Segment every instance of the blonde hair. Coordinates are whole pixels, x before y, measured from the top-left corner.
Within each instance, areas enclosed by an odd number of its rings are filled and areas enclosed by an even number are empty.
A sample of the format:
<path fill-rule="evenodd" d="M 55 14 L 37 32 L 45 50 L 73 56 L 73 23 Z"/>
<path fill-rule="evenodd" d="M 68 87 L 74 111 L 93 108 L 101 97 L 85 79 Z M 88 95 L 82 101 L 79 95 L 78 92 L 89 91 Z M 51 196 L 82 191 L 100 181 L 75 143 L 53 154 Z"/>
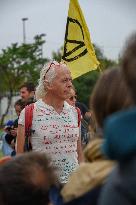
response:
<path fill-rule="evenodd" d="M 53 83 L 52 82 L 56 76 L 57 73 L 55 67 L 58 66 L 65 67 L 66 69 L 67 65 L 63 62 L 60 62 L 60 63 L 56 61 L 52 61 L 50 62 L 43 66 L 43 67 L 40 73 L 40 78 L 38 82 L 38 86 L 36 88 L 35 97 L 36 95 L 36 100 L 41 99 L 39 98 L 44 98 L 47 93 L 47 89 L 46 85 L 45 80 L 49 82 L 49 83 Z"/>
<path fill-rule="evenodd" d="M 47 92 L 45 81 L 45 76 L 46 78 L 46 79 L 50 84 L 56 76 L 56 72 L 55 65 L 51 66 L 51 68 L 50 65 L 51 65 L 51 61 L 50 63 L 44 65 L 40 73 L 40 78 L 38 82 L 38 86 L 36 88 L 35 97 L 36 95 L 36 100 L 41 99 L 39 98 L 44 98 L 47 93 Z M 50 68 L 51 69 L 48 68 L 50 67 Z M 49 71 L 47 70 L 49 69 Z"/>

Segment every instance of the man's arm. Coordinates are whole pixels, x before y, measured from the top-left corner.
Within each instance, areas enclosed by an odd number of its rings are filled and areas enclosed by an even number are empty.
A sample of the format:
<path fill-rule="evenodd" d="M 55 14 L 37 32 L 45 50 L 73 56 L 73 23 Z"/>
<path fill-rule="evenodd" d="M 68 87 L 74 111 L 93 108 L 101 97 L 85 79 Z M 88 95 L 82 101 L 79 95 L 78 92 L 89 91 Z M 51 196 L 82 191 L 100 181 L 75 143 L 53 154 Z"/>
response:
<path fill-rule="evenodd" d="M 25 152 L 24 151 L 25 137 L 25 127 L 24 126 L 19 124 L 18 126 L 17 133 L 17 145 L 16 150 L 17 154 Z"/>

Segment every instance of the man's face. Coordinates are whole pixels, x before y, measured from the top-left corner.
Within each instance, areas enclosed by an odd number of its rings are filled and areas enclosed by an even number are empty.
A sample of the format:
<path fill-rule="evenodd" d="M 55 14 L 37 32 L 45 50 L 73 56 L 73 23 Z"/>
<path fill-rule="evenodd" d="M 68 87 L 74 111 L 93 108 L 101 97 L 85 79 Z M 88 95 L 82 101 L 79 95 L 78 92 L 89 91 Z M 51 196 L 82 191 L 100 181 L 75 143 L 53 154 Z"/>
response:
<path fill-rule="evenodd" d="M 66 100 L 69 96 L 70 90 L 72 85 L 72 81 L 71 74 L 68 68 L 64 67 L 57 67 L 56 70 L 57 73 L 55 79 L 53 81 L 51 87 L 53 88 L 49 91 L 51 91 L 53 96 L 56 96 L 54 97 L 62 100 Z"/>
<path fill-rule="evenodd" d="M 20 90 L 20 95 L 22 99 L 26 101 L 27 100 L 31 97 L 31 92 L 28 91 L 26 87 L 22 87 Z"/>
<path fill-rule="evenodd" d="M 76 99 L 77 97 L 75 91 L 74 92 L 73 88 L 71 88 L 69 96 L 69 98 L 65 101 L 69 102 L 67 103 L 75 107 Z"/>

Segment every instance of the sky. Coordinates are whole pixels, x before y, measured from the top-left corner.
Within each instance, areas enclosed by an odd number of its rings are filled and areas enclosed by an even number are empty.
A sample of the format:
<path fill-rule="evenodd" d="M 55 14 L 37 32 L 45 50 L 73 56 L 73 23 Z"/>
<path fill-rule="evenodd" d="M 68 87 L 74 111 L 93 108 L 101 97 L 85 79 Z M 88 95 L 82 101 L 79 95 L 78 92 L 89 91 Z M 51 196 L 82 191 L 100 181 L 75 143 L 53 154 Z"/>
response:
<path fill-rule="evenodd" d="M 52 51 L 56 51 L 62 46 L 64 41 L 66 21 L 68 12 L 69 0 L 0 0 L 0 50 L 9 46 L 13 43 L 23 43 L 23 25 L 22 18 L 26 17 L 29 19 L 25 22 L 26 38 L 26 42 L 31 43 L 35 35 L 44 33 L 47 36 L 43 37 L 46 41 L 44 45 L 44 57 L 51 58 Z M 120 53 L 122 49 L 127 37 L 134 31 L 136 31 L 136 0 L 79 0 L 80 5 L 82 9 L 84 16 L 90 32 L 92 42 L 97 44 L 103 51 L 105 56 L 110 59 L 117 60 Z"/>

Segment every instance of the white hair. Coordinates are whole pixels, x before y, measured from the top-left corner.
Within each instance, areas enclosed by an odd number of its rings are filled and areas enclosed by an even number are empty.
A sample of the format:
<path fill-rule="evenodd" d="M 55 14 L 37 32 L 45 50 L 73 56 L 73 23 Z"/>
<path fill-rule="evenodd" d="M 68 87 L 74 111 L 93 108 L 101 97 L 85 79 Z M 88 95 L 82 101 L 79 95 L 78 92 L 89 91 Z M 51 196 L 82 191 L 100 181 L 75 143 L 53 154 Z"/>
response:
<path fill-rule="evenodd" d="M 49 64 L 44 65 L 40 73 L 40 78 L 38 82 L 38 86 L 36 88 L 35 97 L 36 95 L 36 100 L 41 99 L 39 98 L 44 98 L 47 93 L 46 85 L 45 80 L 46 79 L 50 84 L 56 76 L 56 71 L 54 63 L 50 68 L 51 63 L 47 63 Z"/>

